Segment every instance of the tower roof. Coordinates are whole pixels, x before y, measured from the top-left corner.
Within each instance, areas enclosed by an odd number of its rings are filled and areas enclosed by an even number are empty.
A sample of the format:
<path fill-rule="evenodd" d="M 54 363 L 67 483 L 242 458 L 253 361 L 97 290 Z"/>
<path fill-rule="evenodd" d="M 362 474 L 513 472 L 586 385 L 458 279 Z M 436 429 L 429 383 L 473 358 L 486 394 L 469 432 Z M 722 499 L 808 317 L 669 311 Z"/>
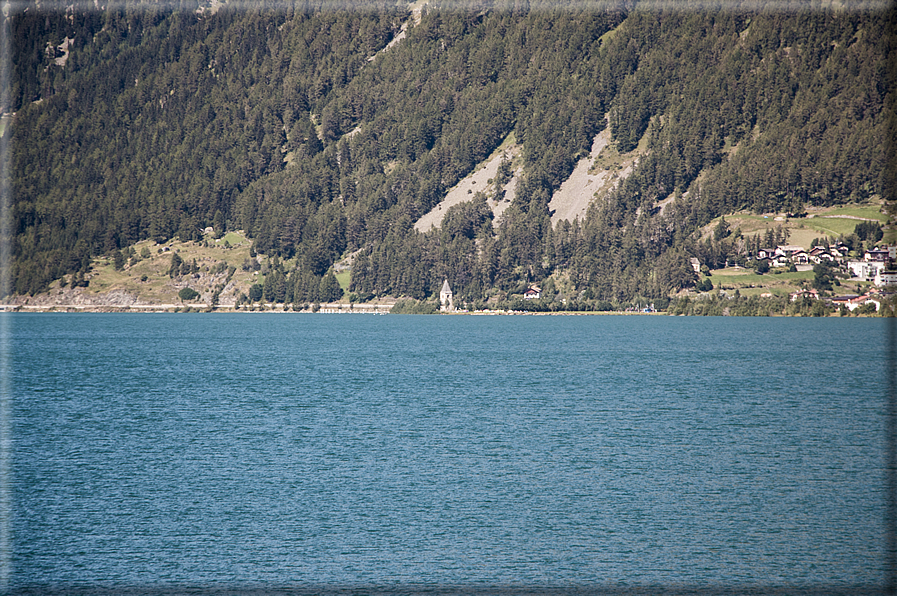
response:
<path fill-rule="evenodd" d="M 445 279 L 441 289 L 441 293 L 452 293 L 448 282 L 447 279 Z"/>

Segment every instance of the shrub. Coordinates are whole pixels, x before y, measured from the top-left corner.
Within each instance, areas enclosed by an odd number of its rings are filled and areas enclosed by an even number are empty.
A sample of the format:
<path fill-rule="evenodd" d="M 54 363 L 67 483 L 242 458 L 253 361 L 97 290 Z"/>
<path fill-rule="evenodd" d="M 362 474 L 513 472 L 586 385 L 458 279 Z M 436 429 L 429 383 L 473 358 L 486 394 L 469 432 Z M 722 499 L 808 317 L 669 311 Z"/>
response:
<path fill-rule="evenodd" d="M 419 301 L 412 299 L 403 299 L 397 301 L 390 312 L 394 314 L 434 314 L 438 312 L 438 307 L 435 302 Z"/>
<path fill-rule="evenodd" d="M 194 300 L 200 296 L 200 294 L 191 288 L 187 287 L 179 290 L 178 297 L 183 301 L 189 301 Z"/>

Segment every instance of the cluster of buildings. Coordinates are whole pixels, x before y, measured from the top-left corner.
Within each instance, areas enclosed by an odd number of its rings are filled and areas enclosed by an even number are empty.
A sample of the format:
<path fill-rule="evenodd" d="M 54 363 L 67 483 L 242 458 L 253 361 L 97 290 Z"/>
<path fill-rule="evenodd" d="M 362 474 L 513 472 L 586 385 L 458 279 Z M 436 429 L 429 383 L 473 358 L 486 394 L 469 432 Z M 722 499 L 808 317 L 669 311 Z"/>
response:
<path fill-rule="evenodd" d="M 877 286 L 892 286 L 897 285 L 897 273 L 894 263 L 897 258 L 897 246 L 885 246 L 872 249 L 865 252 L 863 260 L 847 261 L 847 266 L 852 276 L 864 281 L 871 281 Z"/>
<path fill-rule="evenodd" d="M 843 306 L 852 312 L 859 308 L 868 304 L 873 304 L 876 311 L 880 310 L 884 297 L 880 290 L 874 289 L 862 295 L 843 295 L 827 298 L 834 306 L 838 307 Z M 803 289 L 790 294 L 790 301 L 795 302 L 803 298 L 818 299 L 820 298 L 818 291 L 814 289 Z"/>
<path fill-rule="evenodd" d="M 760 249 L 755 260 L 764 261 L 771 267 L 781 267 L 790 265 L 811 267 L 813 265 L 825 262 L 845 267 L 853 277 L 860 281 L 870 281 L 878 287 L 897 285 L 897 269 L 894 264 L 897 259 L 897 246 L 876 247 L 865 252 L 862 260 L 851 260 L 847 258 L 849 250 L 842 242 L 826 247 L 821 245 L 814 247 L 808 251 L 799 246 L 787 245 L 778 246 L 774 249 Z"/>
<path fill-rule="evenodd" d="M 870 281 L 877 287 L 862 295 L 846 295 L 831 297 L 831 302 L 836 306 L 843 306 L 852 312 L 858 308 L 870 304 L 874 305 L 876 311 L 880 310 L 883 298 L 882 294 L 888 286 L 897 286 L 897 269 L 894 264 L 897 259 L 897 246 L 884 246 L 867 250 L 864 254 L 862 260 L 853 260 L 845 258 L 846 252 L 838 249 L 812 253 L 821 247 L 816 247 L 808 253 L 801 251 L 811 259 L 815 258 L 828 258 L 820 255 L 828 254 L 832 256 L 831 261 L 846 267 L 852 277 L 860 281 Z M 816 290 L 802 290 L 792 294 L 790 300 L 794 301 L 806 297 L 817 300 L 819 296 Z"/>
<path fill-rule="evenodd" d="M 782 245 L 772 249 L 759 249 L 756 261 L 765 261 L 771 267 L 779 267 L 791 265 L 812 265 L 824 262 L 837 263 L 843 262 L 848 255 L 849 249 L 843 242 L 839 242 L 828 247 L 820 245 L 806 251 L 801 247 L 793 245 Z"/>

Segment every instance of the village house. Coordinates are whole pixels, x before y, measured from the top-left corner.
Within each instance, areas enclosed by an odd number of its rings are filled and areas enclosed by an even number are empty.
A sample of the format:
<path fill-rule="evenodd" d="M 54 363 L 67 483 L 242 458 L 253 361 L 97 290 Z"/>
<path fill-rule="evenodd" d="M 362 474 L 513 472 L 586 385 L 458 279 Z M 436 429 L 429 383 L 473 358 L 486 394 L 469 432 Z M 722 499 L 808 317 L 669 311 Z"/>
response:
<path fill-rule="evenodd" d="M 795 302 L 803 298 L 809 298 L 815 300 L 819 299 L 819 295 L 817 290 L 813 289 L 804 289 L 790 294 L 790 301 Z"/>
<path fill-rule="evenodd" d="M 812 260 L 810 256 L 802 247 L 794 245 L 779 245 L 775 249 L 769 248 L 765 248 L 759 249 L 756 258 L 757 261 L 767 260 L 771 267 L 784 267 L 791 264 L 800 265 L 804 265 L 809 264 Z"/>
<path fill-rule="evenodd" d="M 884 246 L 878 246 L 866 251 L 864 254 L 864 259 L 871 261 L 880 261 L 897 260 L 897 245 L 886 245 Z"/>
<path fill-rule="evenodd" d="M 824 252 L 817 255 L 809 257 L 810 261 L 815 264 L 819 264 L 825 262 L 831 263 L 836 261 L 835 257 L 828 253 Z"/>
<path fill-rule="evenodd" d="M 878 247 L 866 251 L 864 255 L 864 260 L 870 262 L 886 262 L 891 259 L 889 247 Z"/>
<path fill-rule="evenodd" d="M 873 279 L 873 283 L 877 286 L 892 286 L 897 285 L 897 270 L 887 270 L 886 268 L 878 269 Z"/>
<path fill-rule="evenodd" d="M 775 252 L 776 255 L 783 256 L 789 258 L 795 253 L 801 252 L 805 252 L 801 246 L 793 245 L 781 245 L 776 247 Z"/>
<path fill-rule="evenodd" d="M 836 307 L 841 306 L 846 306 L 849 301 L 857 298 L 857 295 L 843 295 L 839 296 L 835 296 L 830 299 L 831 303 Z"/>
<path fill-rule="evenodd" d="M 538 286 L 533 285 L 528 288 L 524 294 L 524 299 L 526 300 L 539 299 L 541 296 L 542 289 Z"/>
<path fill-rule="evenodd" d="M 842 259 L 848 255 L 849 250 L 846 246 L 843 245 L 839 246 L 833 246 L 829 248 L 829 254 L 833 257 L 840 259 Z"/>
<path fill-rule="evenodd" d="M 837 307 L 843 306 L 852 312 L 858 308 L 867 304 L 874 304 L 877 312 L 880 309 L 882 300 L 879 295 L 868 293 L 860 296 L 856 295 L 851 295 L 835 296 L 830 299 L 832 304 Z"/>
<path fill-rule="evenodd" d="M 877 296 L 874 297 L 868 294 L 855 297 L 846 301 L 845 306 L 852 312 L 860 307 L 870 303 L 875 305 L 875 310 L 879 311 L 881 304 L 881 298 Z"/>
<path fill-rule="evenodd" d="M 808 254 L 809 259 L 812 263 L 817 264 L 821 263 L 824 261 L 831 262 L 835 261 L 835 256 L 823 246 L 815 246 Z"/>
<path fill-rule="evenodd" d="M 794 264 L 808 264 L 810 261 L 809 257 L 807 253 L 801 249 L 801 250 L 793 252 L 790 257 L 790 262 Z"/>
<path fill-rule="evenodd" d="M 848 261 L 848 268 L 851 274 L 864 281 L 871 281 L 877 286 L 886 286 L 897 285 L 897 270 L 894 270 L 894 261 L 897 254 L 897 246 L 881 246 L 866 251 L 862 261 Z"/>

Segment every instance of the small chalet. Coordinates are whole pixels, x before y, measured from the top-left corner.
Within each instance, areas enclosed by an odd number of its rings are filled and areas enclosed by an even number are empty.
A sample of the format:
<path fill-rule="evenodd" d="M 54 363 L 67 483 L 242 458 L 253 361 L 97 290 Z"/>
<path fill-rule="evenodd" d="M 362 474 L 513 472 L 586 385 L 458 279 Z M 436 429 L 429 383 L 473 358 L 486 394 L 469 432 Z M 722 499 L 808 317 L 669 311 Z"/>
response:
<path fill-rule="evenodd" d="M 782 267 L 786 266 L 791 262 L 790 257 L 783 254 L 776 254 L 770 261 L 771 266 L 776 267 Z"/>
<path fill-rule="evenodd" d="M 825 251 L 809 256 L 809 260 L 813 263 L 818 264 L 824 262 L 832 262 L 835 260 L 833 256 Z"/>
<path fill-rule="evenodd" d="M 528 288 L 524 294 L 524 299 L 528 300 L 537 299 L 541 298 L 541 293 L 542 291 L 540 287 L 533 285 Z"/>
<path fill-rule="evenodd" d="M 791 302 L 795 302 L 803 298 L 808 298 L 816 300 L 820 298 L 817 290 L 813 289 L 808 290 L 804 289 L 805 290 L 800 290 L 791 294 L 790 297 Z"/>
<path fill-rule="evenodd" d="M 776 247 L 775 254 L 789 258 L 796 253 L 803 253 L 804 249 L 800 246 L 794 245 L 781 245 Z"/>
<path fill-rule="evenodd" d="M 800 249 L 792 253 L 790 257 L 791 263 L 796 264 L 808 264 L 810 261 L 808 254 L 804 250 Z"/>
<path fill-rule="evenodd" d="M 870 262 L 886 262 L 890 257 L 890 250 L 886 247 L 884 248 L 877 248 L 866 251 L 864 255 L 864 260 Z"/>

